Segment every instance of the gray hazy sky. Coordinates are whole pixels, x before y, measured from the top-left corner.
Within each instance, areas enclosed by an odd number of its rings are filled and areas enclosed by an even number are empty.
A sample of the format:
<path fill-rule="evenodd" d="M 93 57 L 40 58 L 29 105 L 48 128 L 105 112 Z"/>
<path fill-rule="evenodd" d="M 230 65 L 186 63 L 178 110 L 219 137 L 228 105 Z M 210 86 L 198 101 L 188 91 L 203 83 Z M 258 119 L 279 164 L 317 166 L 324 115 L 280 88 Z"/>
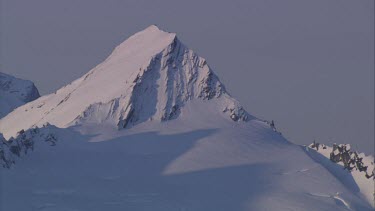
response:
<path fill-rule="evenodd" d="M 113 48 L 134 33 L 152 24 L 156 24 L 164 30 L 175 32 L 184 43 L 205 58 L 224 83 L 231 94 L 240 101 L 249 112 L 261 118 L 275 120 L 276 125 L 290 141 L 301 144 L 310 143 L 315 138 L 321 142 L 351 143 L 366 152 L 374 155 L 374 0 L 250 0 L 212 1 L 194 0 L 185 1 L 171 0 L 40 0 L 1 0 L 1 71 L 34 81 L 42 94 L 49 93 L 79 77 L 101 62 L 109 55 Z"/>

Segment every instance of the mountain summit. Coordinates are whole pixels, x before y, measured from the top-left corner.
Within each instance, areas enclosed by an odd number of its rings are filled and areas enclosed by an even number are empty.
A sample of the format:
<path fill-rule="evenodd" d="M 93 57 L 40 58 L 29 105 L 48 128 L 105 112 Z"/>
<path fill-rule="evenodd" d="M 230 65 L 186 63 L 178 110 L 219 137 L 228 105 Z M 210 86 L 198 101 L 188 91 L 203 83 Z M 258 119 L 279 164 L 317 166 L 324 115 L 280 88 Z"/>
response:
<path fill-rule="evenodd" d="M 8 137 L 16 134 L 19 130 L 42 125 L 48 122 L 59 127 L 65 127 L 78 124 L 91 123 L 101 124 L 106 123 L 120 128 L 127 128 L 140 123 L 151 120 L 158 121 L 165 121 L 177 118 L 184 112 L 184 106 L 187 102 L 196 100 L 207 101 L 215 100 L 219 110 L 234 121 L 246 121 L 252 118 L 240 105 L 240 104 L 227 93 L 224 86 L 208 65 L 205 59 L 200 57 L 187 47 L 177 38 L 176 34 L 163 31 L 153 25 L 132 36 L 115 48 L 112 54 L 103 62 L 78 79 L 54 93 L 44 97 L 24 107 L 18 108 L 16 113 L 8 116 L 4 121 L 0 122 L 0 129 Z M 24 121 L 20 122 L 18 120 L 21 115 Z"/>

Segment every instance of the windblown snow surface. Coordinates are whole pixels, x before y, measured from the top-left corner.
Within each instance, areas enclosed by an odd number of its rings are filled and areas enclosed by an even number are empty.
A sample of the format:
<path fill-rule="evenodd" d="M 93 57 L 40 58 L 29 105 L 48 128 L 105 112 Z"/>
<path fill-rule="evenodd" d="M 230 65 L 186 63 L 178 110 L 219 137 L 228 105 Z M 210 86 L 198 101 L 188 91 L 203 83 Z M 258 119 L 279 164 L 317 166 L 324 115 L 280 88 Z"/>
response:
<path fill-rule="evenodd" d="M 30 81 L 19 79 L 4 73 L 0 73 L 0 119 L 5 116 L 16 108 L 27 103 L 36 99 L 40 96 L 38 91 L 34 84 Z"/>
<path fill-rule="evenodd" d="M 305 149 L 286 140 L 266 122 L 258 119 L 247 113 L 236 100 L 227 93 L 224 86 L 203 59 L 181 43 L 175 34 L 162 31 L 155 26 L 150 26 L 119 45 L 105 61 L 80 78 L 56 92 L 20 107 L 0 121 L 0 131 L 8 141 L 12 139 L 12 146 L 19 144 L 21 150 L 20 157 L 13 155 L 8 159 L 16 162 L 9 168 L 0 168 L 1 182 L 0 209 L 5 210 L 143 210 L 161 211 L 278 210 L 373 210 L 372 201 L 365 197 L 355 182 L 347 183 L 351 176 L 343 180 L 311 156 Z M 17 136 L 17 131 L 26 130 Z M 53 137 L 53 143 L 46 137 Z"/>

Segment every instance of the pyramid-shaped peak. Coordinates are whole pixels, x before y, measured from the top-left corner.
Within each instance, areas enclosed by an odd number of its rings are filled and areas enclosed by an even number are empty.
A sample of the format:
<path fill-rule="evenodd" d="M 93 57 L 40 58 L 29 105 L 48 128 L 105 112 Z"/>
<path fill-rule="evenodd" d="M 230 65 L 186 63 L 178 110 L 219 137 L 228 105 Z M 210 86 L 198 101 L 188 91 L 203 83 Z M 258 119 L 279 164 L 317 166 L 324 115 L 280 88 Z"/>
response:
<path fill-rule="evenodd" d="M 7 117 L 7 123 L 12 122 L 16 124 L 0 124 L 0 131 L 7 131 L 6 136 L 15 135 L 20 129 L 27 129 L 35 125 L 41 125 L 48 122 L 59 127 L 66 127 L 77 124 L 99 124 L 103 123 L 110 124 L 119 128 L 127 128 L 148 121 L 165 121 L 175 119 L 184 113 L 185 106 L 191 101 L 211 101 L 216 110 L 225 117 L 237 121 L 246 121 L 251 118 L 238 102 L 229 96 L 226 92 L 225 87 L 207 64 L 205 59 L 196 54 L 177 39 L 176 34 L 162 31 L 154 24 L 135 34 L 116 47 L 112 54 L 103 62 L 75 81 L 52 94 L 34 102 Z M 20 123 L 18 115 L 27 120 Z M 206 110 L 213 110 L 207 106 Z"/>

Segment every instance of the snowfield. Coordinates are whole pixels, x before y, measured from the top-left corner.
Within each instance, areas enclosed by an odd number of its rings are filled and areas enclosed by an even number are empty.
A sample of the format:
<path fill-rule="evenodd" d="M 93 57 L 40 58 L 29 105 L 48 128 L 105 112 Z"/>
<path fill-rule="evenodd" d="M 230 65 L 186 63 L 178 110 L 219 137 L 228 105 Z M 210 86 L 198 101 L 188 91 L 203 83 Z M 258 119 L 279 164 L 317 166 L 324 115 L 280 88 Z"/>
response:
<path fill-rule="evenodd" d="M 80 78 L 57 91 L 18 108 L 0 120 L 0 140 L 0 160 L 3 166 L 10 162 L 9 168 L 0 168 L 1 183 L 0 210 L 48 210 L 52 211 L 69 210 L 115 210 L 190 211 L 283 210 L 373 210 L 374 179 L 363 181 L 372 187 L 364 187 L 351 172 L 341 171 L 343 166 L 333 168 L 326 163 L 331 161 L 319 153 L 291 143 L 266 121 L 258 119 L 245 111 L 240 104 L 228 94 L 224 86 L 204 60 L 182 44 L 175 34 L 162 31 L 155 26 L 150 26 L 119 45 L 105 61 Z M 10 152 L 19 149 L 19 156 Z"/>

